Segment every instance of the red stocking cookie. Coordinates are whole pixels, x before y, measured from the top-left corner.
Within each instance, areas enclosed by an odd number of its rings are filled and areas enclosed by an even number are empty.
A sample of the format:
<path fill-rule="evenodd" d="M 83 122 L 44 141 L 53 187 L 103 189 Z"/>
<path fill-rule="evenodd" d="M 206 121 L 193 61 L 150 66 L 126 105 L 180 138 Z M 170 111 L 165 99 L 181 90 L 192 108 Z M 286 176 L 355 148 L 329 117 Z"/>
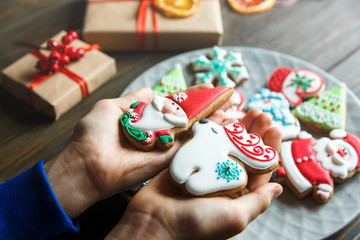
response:
<path fill-rule="evenodd" d="M 312 71 L 304 69 L 293 70 L 286 67 L 280 67 L 274 71 L 269 80 L 267 84 L 267 88 L 273 91 L 282 93 L 288 101 L 292 107 L 296 106 L 302 103 L 302 98 L 310 98 L 320 93 L 324 90 L 325 86 L 324 81 L 322 77 L 316 73 Z"/>
<path fill-rule="evenodd" d="M 166 97 L 156 96 L 151 104 L 147 104 L 141 101 L 132 104 L 129 110 L 121 116 L 120 123 L 124 134 L 134 146 L 141 150 L 148 151 L 153 149 L 156 143 L 159 148 L 165 150 L 171 147 L 174 143 L 174 137 L 189 129 L 195 122 L 209 115 L 230 98 L 233 92 L 232 88 L 224 87 L 217 87 L 201 90 L 184 93 L 184 92 L 175 93 Z"/>
<path fill-rule="evenodd" d="M 193 138 L 182 146 L 175 155 L 170 166 L 170 173 L 173 180 L 178 184 L 184 184 L 185 190 L 189 194 L 197 196 L 216 196 L 229 194 L 240 191 L 247 185 L 247 171 L 258 174 L 266 173 L 276 168 L 278 161 L 278 153 L 273 149 L 265 145 L 259 135 L 254 133 L 249 134 L 241 123 L 236 123 L 225 126 L 220 126 L 206 119 L 202 119 L 193 126 Z"/>
<path fill-rule="evenodd" d="M 234 106 L 233 106 L 226 111 L 225 114 L 226 119 L 232 118 L 240 121 L 241 120 L 245 117 L 246 113 L 243 109 L 245 104 L 244 98 L 243 96 L 238 90 L 234 89 L 234 92 L 232 96 L 232 99 L 234 103 Z"/>

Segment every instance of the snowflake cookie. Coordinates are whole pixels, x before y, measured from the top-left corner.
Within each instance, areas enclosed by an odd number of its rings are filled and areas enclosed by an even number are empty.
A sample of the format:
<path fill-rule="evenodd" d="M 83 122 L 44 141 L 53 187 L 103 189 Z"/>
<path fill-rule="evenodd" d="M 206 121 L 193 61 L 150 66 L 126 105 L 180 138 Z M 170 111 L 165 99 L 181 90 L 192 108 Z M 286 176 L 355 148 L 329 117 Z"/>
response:
<path fill-rule="evenodd" d="M 216 86 L 220 86 L 235 87 L 244 81 L 249 79 L 249 75 L 247 70 L 243 62 L 241 54 L 237 52 L 227 51 L 216 46 L 214 46 L 211 53 L 207 55 L 202 55 L 196 58 L 191 61 L 193 70 L 196 76 L 195 84 L 206 83 L 212 83 Z"/>

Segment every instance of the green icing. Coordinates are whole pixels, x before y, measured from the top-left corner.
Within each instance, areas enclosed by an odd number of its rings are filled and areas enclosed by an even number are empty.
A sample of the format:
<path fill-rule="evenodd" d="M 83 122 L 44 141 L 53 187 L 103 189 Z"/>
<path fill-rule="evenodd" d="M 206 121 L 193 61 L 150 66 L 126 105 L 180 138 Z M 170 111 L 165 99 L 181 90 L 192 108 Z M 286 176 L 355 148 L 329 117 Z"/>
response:
<path fill-rule="evenodd" d="M 301 74 L 296 73 L 296 78 L 294 79 L 292 83 L 290 83 L 290 86 L 295 86 L 295 85 L 300 87 L 303 88 L 304 91 L 307 91 L 307 87 L 308 88 L 310 84 L 314 79 L 307 78 L 304 74 L 304 76 L 299 75 Z"/>
<path fill-rule="evenodd" d="M 130 105 L 130 108 L 134 108 L 141 102 L 139 101 L 136 102 Z"/>
<path fill-rule="evenodd" d="M 165 76 L 162 78 L 160 82 L 153 87 L 153 90 L 156 95 L 162 96 L 166 96 L 175 92 L 182 91 L 180 90 L 184 90 L 187 88 L 186 84 L 181 65 L 180 64 L 176 64 L 174 68 Z"/>
<path fill-rule="evenodd" d="M 314 97 L 305 102 L 298 106 L 292 111 L 298 118 L 308 121 L 314 122 L 318 124 L 325 129 L 331 130 L 332 129 L 344 129 L 346 120 L 346 85 L 339 85 L 325 92 L 318 97 Z"/>
<path fill-rule="evenodd" d="M 162 135 L 160 136 L 159 137 L 160 143 L 164 145 L 170 142 L 173 142 L 174 140 L 172 136 L 168 135 Z"/>
<path fill-rule="evenodd" d="M 122 114 L 120 118 L 121 123 L 124 128 L 125 128 L 129 135 L 137 141 L 140 142 L 146 139 L 147 137 L 146 133 L 129 125 L 129 122 L 131 118 L 130 113 L 126 112 L 127 113 Z"/>

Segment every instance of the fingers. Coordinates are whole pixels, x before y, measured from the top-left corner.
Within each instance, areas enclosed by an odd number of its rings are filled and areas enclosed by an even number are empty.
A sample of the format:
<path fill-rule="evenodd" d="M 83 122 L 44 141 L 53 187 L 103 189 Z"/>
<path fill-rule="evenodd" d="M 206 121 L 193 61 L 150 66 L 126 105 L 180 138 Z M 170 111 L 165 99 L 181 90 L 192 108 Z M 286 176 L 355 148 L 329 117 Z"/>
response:
<path fill-rule="evenodd" d="M 185 92 L 195 91 L 209 88 L 213 88 L 214 86 L 210 83 L 203 83 L 205 84 L 200 84 L 194 85 L 186 89 Z"/>
<path fill-rule="evenodd" d="M 150 103 L 153 99 L 153 93 L 150 87 L 144 87 L 129 93 L 122 97 L 118 98 L 111 99 L 111 101 L 115 103 L 118 107 L 120 107 L 123 112 L 127 111 L 128 110 L 130 105 L 138 101 L 141 101 L 146 103 Z"/>
<path fill-rule="evenodd" d="M 259 215 L 265 211 L 269 206 L 272 200 L 277 197 L 281 194 L 283 190 L 280 184 L 274 183 L 267 183 L 267 184 L 257 187 L 254 191 L 247 194 L 239 198 L 231 200 L 233 206 L 233 210 L 232 214 L 233 214 L 239 217 L 234 220 L 233 224 L 237 224 L 237 229 L 239 233 L 246 228 L 245 227 Z"/>
<path fill-rule="evenodd" d="M 244 119 L 240 122 L 244 124 L 245 128 L 249 131 L 253 125 L 255 120 L 256 119 L 261 115 L 262 111 L 258 109 L 252 109 L 246 114 L 244 118 Z"/>
<path fill-rule="evenodd" d="M 255 133 L 259 134 L 262 138 L 263 137 L 272 124 L 272 116 L 267 113 L 261 113 L 253 122 L 252 126 L 248 129 L 247 128 L 248 132 Z"/>
<path fill-rule="evenodd" d="M 265 144 L 273 148 L 274 149 L 278 152 L 280 152 L 281 145 L 282 135 L 281 131 L 276 127 L 271 127 L 266 131 L 262 137 Z"/>
<path fill-rule="evenodd" d="M 208 117 L 209 120 L 214 122 L 218 124 L 221 124 L 223 121 L 225 117 L 225 115 L 224 111 L 220 110 L 216 110 L 215 112 Z"/>

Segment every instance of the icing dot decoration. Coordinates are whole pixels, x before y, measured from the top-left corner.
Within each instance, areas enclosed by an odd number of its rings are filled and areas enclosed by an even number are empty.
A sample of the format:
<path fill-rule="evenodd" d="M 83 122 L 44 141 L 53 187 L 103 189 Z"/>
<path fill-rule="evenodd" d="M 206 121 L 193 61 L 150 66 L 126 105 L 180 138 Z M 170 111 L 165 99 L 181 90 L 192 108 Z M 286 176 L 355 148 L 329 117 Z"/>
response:
<path fill-rule="evenodd" d="M 221 162 L 223 163 L 218 162 L 217 165 L 217 169 L 214 171 L 218 173 L 218 175 L 217 179 L 218 179 L 222 178 L 227 180 L 227 182 L 230 182 L 232 180 L 240 180 L 239 176 L 242 171 L 243 170 L 239 169 L 239 164 L 236 162 L 230 162 L 229 158 L 226 162 Z"/>

